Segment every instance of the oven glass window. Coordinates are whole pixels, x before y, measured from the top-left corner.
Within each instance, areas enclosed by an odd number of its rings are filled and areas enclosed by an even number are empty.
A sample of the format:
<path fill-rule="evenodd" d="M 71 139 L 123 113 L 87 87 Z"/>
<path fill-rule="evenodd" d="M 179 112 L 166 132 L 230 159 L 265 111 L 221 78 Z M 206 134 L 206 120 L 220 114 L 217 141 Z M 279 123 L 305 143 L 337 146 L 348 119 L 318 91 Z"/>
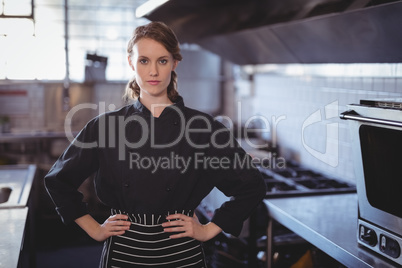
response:
<path fill-rule="evenodd" d="M 359 130 L 362 154 L 367 199 L 372 206 L 383 211 L 402 218 L 402 131 L 392 129 L 366 125 L 362 125 Z"/>

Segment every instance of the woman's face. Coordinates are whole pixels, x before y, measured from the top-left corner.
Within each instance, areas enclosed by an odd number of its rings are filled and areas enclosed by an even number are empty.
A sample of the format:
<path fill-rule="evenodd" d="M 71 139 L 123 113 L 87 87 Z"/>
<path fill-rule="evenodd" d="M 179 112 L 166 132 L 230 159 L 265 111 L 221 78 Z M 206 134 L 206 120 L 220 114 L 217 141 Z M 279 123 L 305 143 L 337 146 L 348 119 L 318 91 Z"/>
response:
<path fill-rule="evenodd" d="M 155 40 L 148 38 L 141 38 L 133 47 L 133 51 L 131 56 L 129 56 L 129 64 L 135 72 L 136 81 L 140 89 L 140 98 L 149 97 L 160 97 L 167 94 L 167 88 L 171 80 L 171 73 L 176 67 L 178 62 L 174 59 L 170 52 L 168 52 L 164 46 Z"/>

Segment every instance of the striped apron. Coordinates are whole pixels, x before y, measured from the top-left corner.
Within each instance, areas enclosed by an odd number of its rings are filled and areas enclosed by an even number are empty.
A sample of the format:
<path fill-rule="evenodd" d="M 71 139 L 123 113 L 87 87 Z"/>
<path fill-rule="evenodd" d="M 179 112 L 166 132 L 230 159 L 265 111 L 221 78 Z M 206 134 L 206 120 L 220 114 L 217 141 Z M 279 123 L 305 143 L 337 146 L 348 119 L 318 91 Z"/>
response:
<path fill-rule="evenodd" d="M 128 215 L 131 222 L 130 229 L 120 236 L 110 236 L 104 243 L 100 264 L 99 268 L 136 267 L 154 267 L 161 268 L 172 267 L 176 268 L 183 267 L 206 268 L 204 254 L 201 242 L 189 237 L 174 239 L 168 238 L 173 233 L 165 233 L 161 224 L 166 221 L 165 216 L 150 214 L 130 214 L 122 212 L 118 210 L 112 209 L 112 215 L 119 214 L 123 214 Z M 190 212 L 182 213 L 190 216 Z"/>

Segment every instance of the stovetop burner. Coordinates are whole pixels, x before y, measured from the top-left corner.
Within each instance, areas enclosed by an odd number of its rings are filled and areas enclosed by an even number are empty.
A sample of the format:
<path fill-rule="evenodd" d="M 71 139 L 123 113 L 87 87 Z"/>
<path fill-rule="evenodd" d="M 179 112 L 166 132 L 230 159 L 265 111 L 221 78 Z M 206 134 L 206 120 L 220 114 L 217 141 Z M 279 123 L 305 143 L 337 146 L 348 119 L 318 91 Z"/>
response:
<path fill-rule="evenodd" d="M 266 198 L 271 198 L 295 196 L 317 195 L 324 194 L 349 193 L 356 192 L 356 186 L 346 182 L 331 178 L 329 178 L 316 172 L 293 164 L 283 169 L 267 169 L 260 167 L 259 168 L 267 187 Z"/>

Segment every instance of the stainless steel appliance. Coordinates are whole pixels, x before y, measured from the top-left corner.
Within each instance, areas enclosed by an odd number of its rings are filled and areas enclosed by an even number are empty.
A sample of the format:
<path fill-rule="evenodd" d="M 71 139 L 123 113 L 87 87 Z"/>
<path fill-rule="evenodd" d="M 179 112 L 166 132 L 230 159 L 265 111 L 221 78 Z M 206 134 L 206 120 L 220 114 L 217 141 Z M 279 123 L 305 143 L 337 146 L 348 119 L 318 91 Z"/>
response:
<path fill-rule="evenodd" d="M 355 168 L 358 199 L 358 214 L 357 239 L 358 243 L 402 265 L 401 247 L 402 243 L 402 99 L 395 99 L 391 100 L 361 100 L 359 104 L 348 105 L 349 110 L 339 115 L 343 119 L 348 119 L 351 132 Z"/>
<path fill-rule="evenodd" d="M 260 167 L 259 169 L 265 181 L 267 190 L 266 194 L 266 198 L 278 198 L 296 196 L 318 195 L 331 194 L 351 193 L 356 192 L 356 186 L 352 184 L 333 178 L 330 178 L 322 174 L 304 167 L 302 167 L 297 164 L 287 160 L 286 168 L 267 169 Z"/>

